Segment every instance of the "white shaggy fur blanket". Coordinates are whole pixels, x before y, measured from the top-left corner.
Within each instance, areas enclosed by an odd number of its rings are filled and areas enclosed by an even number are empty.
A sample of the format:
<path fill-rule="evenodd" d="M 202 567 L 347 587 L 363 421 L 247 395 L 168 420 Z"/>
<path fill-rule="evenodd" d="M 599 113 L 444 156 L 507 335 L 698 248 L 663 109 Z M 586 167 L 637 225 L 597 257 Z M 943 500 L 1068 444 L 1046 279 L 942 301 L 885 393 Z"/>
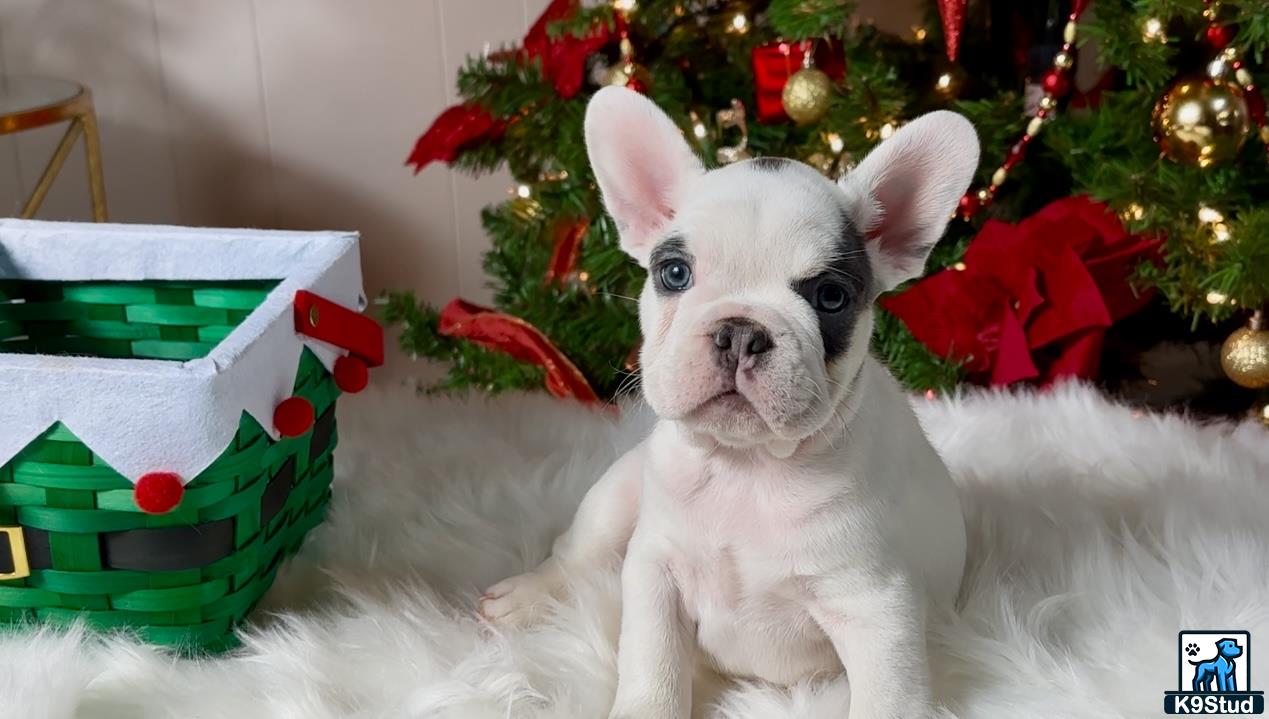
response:
<path fill-rule="evenodd" d="M 542 397 L 459 402 L 418 399 L 398 389 L 342 400 L 338 484 L 330 518 L 282 575 L 237 654 L 202 662 L 176 659 L 148 647 L 72 633 L 30 632 L 0 636 L 0 719 L 201 717 L 322 719 L 340 717 L 604 718 L 614 687 L 614 641 L 618 617 L 616 577 L 595 577 L 543 627 L 506 634 L 479 623 L 472 608 L 481 587 L 539 562 L 589 484 L 646 426 L 647 418 L 630 411 L 621 423 Z M 959 717 L 1153 717 L 1161 715 L 1163 691 L 1176 689 L 1176 632 L 1183 628 L 1248 629 L 1269 648 L 1269 434 L 1259 426 L 1201 426 L 1181 418 L 1145 416 L 1111 405 L 1086 388 L 1071 386 L 1044 396 L 983 394 L 947 401 L 916 400 L 922 419 L 962 487 L 971 538 L 966 605 L 955 623 L 932 629 L 931 650 L 938 698 Z M 850 688 L 842 677 L 831 677 L 787 689 L 754 684 L 725 686 L 699 710 L 706 717 L 844 717 Z M 1269 657 L 1252 663 L 1252 688 L 1269 689 Z"/>

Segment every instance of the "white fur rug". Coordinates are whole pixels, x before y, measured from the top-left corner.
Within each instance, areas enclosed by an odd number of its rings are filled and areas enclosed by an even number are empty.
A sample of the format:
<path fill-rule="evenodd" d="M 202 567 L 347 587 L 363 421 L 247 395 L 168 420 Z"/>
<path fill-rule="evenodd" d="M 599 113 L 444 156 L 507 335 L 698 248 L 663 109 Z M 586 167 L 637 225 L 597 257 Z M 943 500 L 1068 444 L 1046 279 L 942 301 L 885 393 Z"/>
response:
<path fill-rule="evenodd" d="M 47 632 L 0 636 L 0 718 L 15 718 L 345 717 L 604 718 L 614 686 L 615 577 L 596 577 L 546 625 L 520 633 L 495 632 L 473 617 L 474 599 L 485 585 L 539 561 L 587 487 L 619 450 L 632 444 L 647 421 L 629 412 L 621 427 L 578 408 L 538 397 L 460 403 L 417 399 L 401 390 L 341 399 L 340 477 L 331 517 L 281 578 L 240 653 L 215 661 L 189 662 L 119 640 Z M 954 625 L 936 627 L 931 640 L 937 695 L 959 717 L 1159 717 L 1165 690 L 1176 689 L 1176 632 L 1182 628 L 1249 629 L 1269 657 L 1269 433 L 1257 426 L 1202 427 L 1179 418 L 1144 417 L 1108 404 L 1088 389 L 1069 387 L 1047 396 L 979 395 L 955 401 L 917 402 L 923 419 L 964 490 L 971 537 L 966 607 Z M 850 690 L 841 677 L 785 689 L 756 685 L 726 687 L 701 713 L 723 718 L 843 717 Z M 1269 689 L 1268 657 L 1252 664 L 1252 688 Z"/>

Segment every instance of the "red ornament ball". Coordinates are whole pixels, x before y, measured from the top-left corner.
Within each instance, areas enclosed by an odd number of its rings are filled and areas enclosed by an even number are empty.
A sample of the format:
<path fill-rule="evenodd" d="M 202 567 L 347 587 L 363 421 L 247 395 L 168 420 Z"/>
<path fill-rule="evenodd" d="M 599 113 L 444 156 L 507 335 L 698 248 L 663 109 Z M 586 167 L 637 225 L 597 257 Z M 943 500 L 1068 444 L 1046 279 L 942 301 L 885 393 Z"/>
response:
<path fill-rule="evenodd" d="M 369 378 L 368 368 L 365 362 L 355 356 L 342 356 L 337 359 L 333 368 L 333 376 L 337 386 L 342 391 L 348 393 L 357 393 L 365 389 L 368 384 Z"/>
<path fill-rule="evenodd" d="M 1047 72 L 1042 80 L 1042 87 L 1045 92 L 1056 97 L 1064 97 L 1070 88 L 1070 81 L 1066 73 L 1054 69 Z"/>
<path fill-rule="evenodd" d="M 1223 50 L 1229 45 L 1233 38 L 1233 32 L 1231 27 L 1213 24 L 1206 29 L 1205 36 L 1209 44 L 1216 50 Z"/>
<path fill-rule="evenodd" d="M 184 486 L 179 475 L 171 472 L 151 472 L 144 475 L 139 479 L 134 488 L 134 502 L 141 511 L 150 514 L 165 514 L 179 505 L 183 497 L 184 491 Z"/>
<path fill-rule="evenodd" d="M 293 396 L 282 402 L 276 407 L 273 419 L 276 430 L 284 437 L 298 437 L 307 432 L 313 425 L 315 418 L 315 411 L 311 403 L 303 397 Z"/>
<path fill-rule="evenodd" d="M 958 205 L 958 209 L 960 216 L 966 219 L 973 217 L 978 211 L 981 205 L 977 197 L 971 193 L 967 193 L 960 198 Z"/>

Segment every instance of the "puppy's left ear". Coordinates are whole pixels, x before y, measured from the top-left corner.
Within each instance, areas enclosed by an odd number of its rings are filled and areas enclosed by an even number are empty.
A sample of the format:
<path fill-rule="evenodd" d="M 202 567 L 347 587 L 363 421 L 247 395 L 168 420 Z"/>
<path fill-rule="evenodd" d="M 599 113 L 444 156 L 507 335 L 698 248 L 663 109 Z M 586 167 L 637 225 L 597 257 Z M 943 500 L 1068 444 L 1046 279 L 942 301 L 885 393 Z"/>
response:
<path fill-rule="evenodd" d="M 976 133 L 969 121 L 955 113 L 939 110 L 913 120 L 877 146 L 856 168 L 841 179 L 840 184 L 852 205 L 852 216 L 864 233 L 883 292 L 921 274 L 928 255 L 941 236 L 960 198 L 968 188 L 978 163 L 979 145 Z"/>
<path fill-rule="evenodd" d="M 596 93 L 587 106 L 584 127 L 587 150 L 606 208 L 617 224 L 622 248 L 645 267 L 651 249 L 675 214 L 683 186 L 687 180 L 704 172 L 703 167 L 674 122 L 649 99 L 632 90 L 620 87 L 606 87 Z"/>

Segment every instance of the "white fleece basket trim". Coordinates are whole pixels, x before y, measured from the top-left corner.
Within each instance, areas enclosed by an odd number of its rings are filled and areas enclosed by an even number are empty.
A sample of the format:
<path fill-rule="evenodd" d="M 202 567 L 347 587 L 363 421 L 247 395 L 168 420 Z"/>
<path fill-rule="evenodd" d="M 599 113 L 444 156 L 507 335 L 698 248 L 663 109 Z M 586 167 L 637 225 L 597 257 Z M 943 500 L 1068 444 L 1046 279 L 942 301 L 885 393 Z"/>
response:
<path fill-rule="evenodd" d="M 0 279 L 88 281 L 196 280 L 281 280 L 262 303 L 205 357 L 185 362 L 40 355 L 0 354 L 0 466 L 59 421 L 113 468 L 134 483 L 149 471 L 177 472 L 188 483 L 223 452 L 237 432 L 242 412 L 246 411 L 276 440 L 272 417 L 275 405 L 291 395 L 301 351 L 307 346 L 329 370 L 344 350 L 295 333 L 293 315 L 294 292 L 303 288 L 348 308 L 365 309 L 357 233 L 213 229 L 155 226 L 0 220 Z"/>

